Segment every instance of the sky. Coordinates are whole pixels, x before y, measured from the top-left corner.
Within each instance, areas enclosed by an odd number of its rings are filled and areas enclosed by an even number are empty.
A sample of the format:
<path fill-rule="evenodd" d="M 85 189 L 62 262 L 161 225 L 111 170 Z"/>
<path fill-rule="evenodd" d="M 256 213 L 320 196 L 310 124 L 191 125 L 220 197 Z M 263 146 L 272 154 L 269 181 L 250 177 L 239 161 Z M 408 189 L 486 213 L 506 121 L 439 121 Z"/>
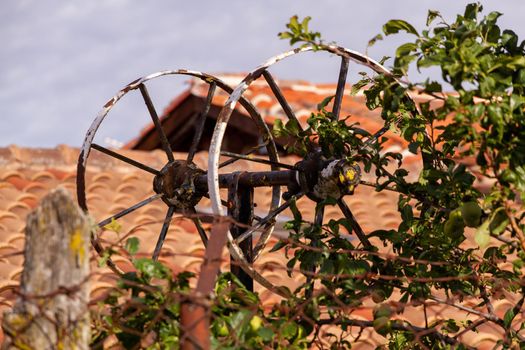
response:
<path fill-rule="evenodd" d="M 321 32 L 326 40 L 357 51 L 366 52 L 369 39 L 380 32 L 382 24 L 393 18 L 405 19 L 420 29 L 424 27 L 428 9 L 438 10 L 447 18 L 453 19 L 471 1 L 455 0 L 430 1 L 426 0 L 370 0 L 357 2 L 349 0 L 245 0 L 203 1 L 154 0 L 150 1 L 128 0 L 1 0 L 0 13 L 0 146 L 53 147 L 62 144 L 78 147 L 82 144 L 86 131 L 102 106 L 121 88 L 137 78 L 160 70 L 185 68 L 212 73 L 237 73 L 249 71 L 270 57 L 289 49 L 288 43 L 277 38 L 292 15 L 313 16 L 309 27 Z M 150 120 L 139 96 L 130 96 L 121 101 L 101 125 L 100 134 L 105 143 L 130 141 Z M 316 82 L 335 82 L 339 60 L 307 54 L 276 68 L 274 74 L 277 78 L 310 80 Z M 481 1 L 487 11 L 498 11 L 504 14 L 500 21 L 500 27 L 513 29 L 522 39 L 525 35 L 523 20 L 525 2 L 514 0 Z M 184 78 L 166 78 L 148 86 L 159 113 L 186 86 Z M 376 59 L 393 54 L 396 46 L 404 41 L 401 37 L 384 40 L 368 50 L 368 55 Z"/>

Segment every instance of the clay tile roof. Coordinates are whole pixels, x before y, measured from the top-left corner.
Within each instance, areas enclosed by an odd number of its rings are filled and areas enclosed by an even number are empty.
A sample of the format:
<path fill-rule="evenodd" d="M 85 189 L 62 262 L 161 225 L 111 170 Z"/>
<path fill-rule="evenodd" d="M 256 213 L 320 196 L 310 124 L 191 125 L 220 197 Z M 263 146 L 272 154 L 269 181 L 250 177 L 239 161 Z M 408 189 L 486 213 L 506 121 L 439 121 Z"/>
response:
<path fill-rule="evenodd" d="M 20 276 L 23 258 L 21 254 L 23 248 L 25 220 L 28 213 L 45 194 L 57 186 L 66 186 L 75 197 L 73 177 L 76 160 L 68 155 L 79 151 L 73 148 L 37 149 L 12 147 L 0 149 L 0 163 L 5 164 L 0 170 L 0 198 L 3 206 L 0 210 L 0 312 L 13 302 L 12 290 L 3 286 L 17 286 Z M 92 216 L 99 220 L 128 207 L 151 194 L 151 176 L 114 160 L 94 154 L 93 167 L 88 163 L 87 182 L 87 197 Z M 379 193 L 368 187 L 360 186 L 354 195 L 345 199 L 365 231 L 396 228 L 400 220 L 397 210 L 397 194 L 387 191 Z M 187 270 L 198 272 L 204 250 L 194 225 L 189 219 L 175 218 L 170 228 L 161 260 L 177 272 Z M 152 252 L 167 207 L 160 200 L 138 210 L 121 221 L 123 227 L 121 232 L 131 232 L 141 240 L 141 255 Z M 292 288 L 302 282 L 300 276 L 296 273 L 291 280 L 283 275 L 284 257 L 282 252 L 269 253 L 273 240 L 256 264 L 257 268 L 270 280 L 279 283 L 285 283 Z M 94 278 L 91 297 L 99 297 L 114 283 L 115 277 L 109 270 L 99 268 L 94 264 Z M 156 152 L 126 151 L 126 155 L 157 167 L 162 163 L 163 155 Z M 482 348 L 489 346 L 499 335 L 489 328 L 481 330 L 478 338 L 468 339 Z M 257 212 L 263 216 L 269 205 L 270 192 L 269 188 L 261 188 L 256 194 Z M 372 348 L 384 342 L 383 338 L 374 333 L 361 337 L 358 349 Z M 309 199 L 302 199 L 297 203 L 306 220 L 313 220 L 314 206 Z M 256 287 L 267 307 L 278 301 L 277 297 L 270 292 Z M 243 162 L 243 171 L 267 170 L 265 166 L 250 162 Z M 282 222 L 293 216 L 288 209 L 282 215 L 277 227 L 277 236 L 283 236 Z M 133 269 L 129 261 L 123 258 L 116 258 L 116 264 L 126 271 Z M 342 216 L 338 209 L 330 207 L 326 210 L 326 220 Z M 365 306 L 355 314 L 365 318 L 370 317 L 372 305 Z M 503 314 L 508 307 L 508 302 L 495 303 L 496 312 Z M 209 212 L 209 201 L 205 197 L 198 207 L 198 211 Z M 417 323 L 422 312 L 415 307 L 413 312 L 408 317 Z M 114 232 L 105 231 L 102 236 L 109 241 L 119 239 Z M 20 162 L 20 155 L 33 159 L 33 162 Z M 201 162 L 208 158 L 204 152 L 197 155 Z M 293 163 L 297 158 L 291 157 L 282 161 Z M 458 311 L 447 309 L 447 313 L 457 315 Z M 227 269 L 227 256 L 225 255 L 224 269 Z M 441 309 L 438 313 L 442 318 L 445 314 Z M 378 207 L 381 211 L 381 216 L 376 215 Z M 225 171 L 235 170 L 234 165 Z M 469 243 L 474 244 L 471 236 Z M 183 153 L 175 156 L 182 157 Z"/>
<path fill-rule="evenodd" d="M 40 149 L 12 146 L 0 149 L 0 315 L 14 300 L 13 290 L 4 286 L 16 286 L 19 281 L 23 258 L 24 232 L 26 216 L 48 192 L 58 186 L 63 186 L 76 196 L 75 178 L 78 149 L 62 146 L 50 149 Z M 89 158 L 86 176 L 87 200 L 91 215 L 99 221 L 152 195 L 152 175 L 132 167 L 98 152 L 93 151 Z M 397 205 L 398 194 L 386 191 L 379 193 L 367 186 L 358 186 L 354 195 L 344 198 L 366 233 L 378 229 L 395 229 L 400 221 Z M 198 272 L 204 250 L 195 227 L 189 219 L 176 217 L 170 227 L 165 243 L 164 255 L 159 258 L 176 272 L 186 270 Z M 166 205 L 159 199 L 118 221 L 122 224 L 122 232 L 137 236 L 141 242 L 140 254 L 146 255 L 152 253 L 166 210 Z M 281 84 L 283 91 L 295 109 L 301 111 L 300 119 L 304 121 L 320 100 L 336 91 L 334 85 L 326 84 L 322 85 L 296 81 Z M 290 280 L 283 271 L 286 261 L 281 251 L 270 253 L 270 249 L 278 239 L 274 238 L 255 265 L 269 279 L 293 287 L 301 283 L 301 277 L 296 273 Z M 270 124 L 277 118 L 282 118 L 282 114 L 268 88 L 263 82 L 256 82 L 248 92 L 248 96 Z M 342 113 L 351 115 L 373 132 L 382 126 L 378 113 L 368 111 L 363 105 L 363 97 L 359 95 L 344 100 Z M 165 163 L 165 154 L 159 150 L 146 151 L 123 149 L 118 152 L 159 170 Z M 100 297 L 115 281 L 115 275 L 106 268 L 100 268 L 93 263 L 94 279 L 92 285 L 92 298 Z M 203 83 L 193 82 L 191 88 L 173 101 L 164 113 L 163 122 L 189 98 L 202 99 L 206 92 Z M 384 338 L 366 329 L 354 349 L 371 349 L 385 342 Z M 271 192 L 269 188 L 258 188 L 255 193 L 256 215 L 267 214 Z M 470 339 L 481 348 L 491 347 L 499 335 L 489 328 L 482 328 L 476 339 Z M 241 160 L 238 164 L 226 167 L 224 171 L 244 170 L 249 171 L 270 170 L 267 166 Z M 303 198 L 297 204 L 305 220 L 313 220 L 315 206 L 309 199 Z M 284 237 L 288 234 L 282 228 L 283 223 L 292 217 L 292 213 L 287 209 L 281 214 L 276 227 L 276 237 Z M 255 286 L 267 308 L 279 300 L 274 294 Z M 195 157 L 195 163 L 203 169 L 207 168 L 207 152 L 198 152 Z M 362 309 L 356 310 L 356 316 L 370 319 L 372 306 L 367 304 Z M 325 220 L 342 217 L 338 209 L 330 206 L 326 211 Z M 196 208 L 203 213 L 209 213 L 210 201 L 204 197 Z M 116 233 L 106 230 L 100 236 L 110 242 L 120 239 Z M 116 258 L 116 263 L 124 270 L 132 270 L 130 263 L 126 258 Z M 417 156 L 414 162 L 408 162 L 409 170 L 417 176 L 420 166 Z M 405 142 L 393 136 L 391 146 L 405 150 Z M 226 95 L 217 93 L 214 102 L 218 107 L 224 103 Z M 419 323 L 421 310 L 415 309 L 408 317 Z M 467 314 L 447 308 L 446 312 L 465 319 Z M 223 76 L 227 83 L 234 85 L 239 76 Z M 280 160 L 293 164 L 299 159 L 293 155 Z M 502 303 L 496 306 L 497 312 L 504 313 L 508 304 Z M 186 158 L 184 153 L 175 153 L 176 160 Z M 466 244 L 474 246 L 472 231 Z M 224 269 L 228 268 L 226 251 L 224 257 Z M 435 314 L 445 315 L 442 310 Z"/>

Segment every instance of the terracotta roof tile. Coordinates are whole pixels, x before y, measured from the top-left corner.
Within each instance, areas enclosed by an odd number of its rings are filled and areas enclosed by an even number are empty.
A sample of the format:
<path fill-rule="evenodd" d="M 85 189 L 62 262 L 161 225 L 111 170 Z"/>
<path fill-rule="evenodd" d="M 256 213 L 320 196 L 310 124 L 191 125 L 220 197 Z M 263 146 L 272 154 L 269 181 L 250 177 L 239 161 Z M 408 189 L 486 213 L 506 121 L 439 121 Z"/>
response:
<path fill-rule="evenodd" d="M 73 173 L 76 165 L 76 149 L 61 146 L 55 149 L 38 150 L 15 147 L 0 149 L 0 197 L 0 301 L 12 302 L 13 294 L 1 288 L 6 285 L 16 285 L 20 275 L 23 256 L 10 254 L 23 251 L 25 219 L 28 213 L 44 195 L 57 185 L 66 186 L 76 196 Z M 86 177 L 88 205 L 94 218 L 101 220 L 120 210 L 136 203 L 151 194 L 151 176 L 93 151 L 93 159 L 89 160 Z M 397 194 L 393 192 L 376 193 L 372 187 L 359 186 L 354 195 L 345 199 L 364 229 L 368 231 L 380 228 L 396 228 L 399 222 L 399 215 L 397 211 Z M 201 263 L 204 250 L 193 223 L 187 219 L 175 218 L 168 232 L 164 253 L 161 259 L 176 271 L 191 270 L 197 272 Z M 165 204 L 159 200 L 132 213 L 123 220 L 121 236 L 106 230 L 100 234 L 103 239 L 114 242 L 129 232 L 141 239 L 141 248 L 139 253 L 144 254 L 153 250 L 166 210 Z M 294 287 L 300 283 L 300 275 L 295 273 L 290 280 L 283 271 L 285 260 L 282 251 L 268 253 L 277 240 L 272 238 L 261 258 L 256 264 L 269 279 Z M 115 280 L 115 276 L 106 268 L 99 268 L 94 260 L 93 269 L 92 297 L 100 297 Z M 158 168 L 162 167 L 165 155 L 161 152 L 126 151 L 129 156 Z M 257 210 L 263 214 L 267 212 L 271 190 L 267 187 L 256 190 Z M 298 200 L 298 207 L 308 221 L 313 219 L 314 206 L 308 198 Z M 365 333 L 358 346 L 374 346 L 385 342 L 382 337 Z M 267 307 L 278 301 L 278 297 L 256 285 Z M 244 170 L 269 169 L 264 166 L 242 161 L 238 165 Z M 125 270 L 132 270 L 130 263 L 126 258 L 116 258 L 116 263 Z M 198 153 L 195 159 L 204 169 L 207 165 L 207 153 Z M 326 219 L 340 217 L 339 209 L 329 206 Z M 209 199 L 203 198 L 198 208 L 204 212 L 209 212 Z M 508 304 L 502 301 L 495 304 L 498 313 L 504 313 Z M 356 313 L 366 318 L 370 316 L 371 307 L 366 307 Z M 223 268 L 226 269 L 229 259 L 226 249 L 223 256 Z M 292 215 L 288 209 L 283 214 L 280 224 Z M 281 160 L 294 164 L 297 160 L 297 156 Z M 413 315 L 416 319 L 422 313 L 414 309 Z M 224 171 L 239 170 L 234 165 Z M 488 344 L 488 340 L 482 340 L 480 344 Z M 457 312 L 447 307 L 447 312 Z M 182 158 L 182 154 L 176 154 L 176 158 Z M 376 215 L 379 209 L 382 215 Z"/>
<path fill-rule="evenodd" d="M 15 203 L 9 203 L 7 208 L 5 209 L 10 212 L 16 215 L 20 218 L 24 218 L 29 212 L 32 208 L 27 204 L 23 202 L 19 202 Z"/>
<path fill-rule="evenodd" d="M 20 194 L 17 199 L 16 197 L 16 202 L 18 202 L 26 204 L 32 209 L 36 207 L 38 203 L 38 199 L 35 195 L 29 194 Z"/>

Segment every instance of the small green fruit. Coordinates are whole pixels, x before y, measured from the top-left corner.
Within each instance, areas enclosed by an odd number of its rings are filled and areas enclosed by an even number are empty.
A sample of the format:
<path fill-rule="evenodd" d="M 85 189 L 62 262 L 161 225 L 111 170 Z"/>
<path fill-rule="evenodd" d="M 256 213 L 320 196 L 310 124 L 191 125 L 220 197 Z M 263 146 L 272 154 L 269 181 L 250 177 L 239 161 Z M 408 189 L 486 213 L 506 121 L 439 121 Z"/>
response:
<path fill-rule="evenodd" d="M 250 321 L 250 327 L 253 332 L 256 332 L 262 325 L 263 321 L 259 316 L 255 315 L 254 315 Z"/>
<path fill-rule="evenodd" d="M 481 217 L 482 215 L 482 211 L 480 207 L 477 202 L 472 201 L 468 202 L 464 202 L 460 209 L 465 223 L 468 227 L 475 227 L 479 226 Z"/>
<path fill-rule="evenodd" d="M 373 320 L 373 327 L 375 331 L 379 334 L 384 336 L 385 335 L 391 330 L 391 322 L 389 318 L 387 317 L 380 317 Z"/>
<path fill-rule="evenodd" d="M 444 232 L 447 236 L 454 237 L 458 237 L 462 235 L 464 231 L 465 224 L 460 210 L 455 210 L 450 213 L 448 220 L 445 223 L 444 228 Z"/>
<path fill-rule="evenodd" d="M 225 322 L 223 321 L 215 324 L 215 331 L 217 335 L 217 336 L 222 337 L 228 336 L 229 334 L 229 330 Z"/>
<path fill-rule="evenodd" d="M 388 319 L 392 314 L 392 310 L 390 306 L 386 304 L 381 304 L 377 306 L 374 309 L 373 313 L 374 319 L 385 317 Z"/>
<path fill-rule="evenodd" d="M 386 293 L 381 289 L 374 289 L 370 294 L 372 299 L 374 302 L 374 303 L 378 304 L 382 302 L 386 299 Z"/>

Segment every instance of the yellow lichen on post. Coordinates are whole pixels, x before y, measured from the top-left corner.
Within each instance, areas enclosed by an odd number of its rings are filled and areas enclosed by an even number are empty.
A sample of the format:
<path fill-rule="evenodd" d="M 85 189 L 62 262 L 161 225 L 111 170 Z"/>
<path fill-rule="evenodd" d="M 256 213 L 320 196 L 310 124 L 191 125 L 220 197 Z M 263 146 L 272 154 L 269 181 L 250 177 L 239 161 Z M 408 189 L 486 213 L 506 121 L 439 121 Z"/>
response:
<path fill-rule="evenodd" d="M 86 245 L 83 236 L 81 229 L 77 229 L 77 231 L 76 229 L 71 237 L 70 248 L 74 253 L 75 253 L 79 260 L 79 262 L 83 262 L 84 259 L 86 255 L 85 246 Z"/>

